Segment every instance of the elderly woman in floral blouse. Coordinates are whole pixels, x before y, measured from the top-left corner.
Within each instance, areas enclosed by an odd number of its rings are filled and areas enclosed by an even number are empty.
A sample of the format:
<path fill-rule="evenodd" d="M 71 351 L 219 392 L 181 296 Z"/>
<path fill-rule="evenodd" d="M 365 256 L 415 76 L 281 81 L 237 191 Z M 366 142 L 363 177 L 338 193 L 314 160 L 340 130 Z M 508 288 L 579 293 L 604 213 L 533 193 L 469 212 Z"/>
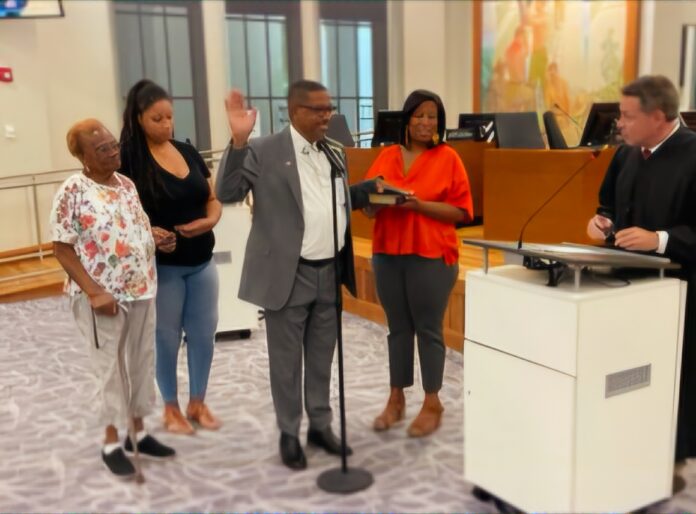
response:
<path fill-rule="evenodd" d="M 156 277 L 154 256 L 155 244 L 148 219 L 141 206 L 134 184 L 127 178 L 115 172 L 120 166 L 119 144 L 108 130 L 97 120 L 87 119 L 75 124 L 66 135 L 69 152 L 82 162 L 84 171 L 68 178 L 57 191 L 50 216 L 55 255 L 69 276 L 66 288 L 71 297 L 72 310 L 77 326 L 85 339 L 99 387 L 101 417 L 106 427 L 102 459 L 109 470 L 118 477 L 127 478 L 135 475 L 135 467 L 124 453 L 134 450 L 129 438 L 123 449 L 119 443 L 117 425 L 133 415 L 138 451 L 151 457 L 164 458 L 174 456 L 174 450 L 162 444 L 145 432 L 142 417 L 150 413 L 154 396 L 154 342 Z M 117 358 L 118 346 L 125 347 L 124 351 L 128 380 L 123 381 Z"/>

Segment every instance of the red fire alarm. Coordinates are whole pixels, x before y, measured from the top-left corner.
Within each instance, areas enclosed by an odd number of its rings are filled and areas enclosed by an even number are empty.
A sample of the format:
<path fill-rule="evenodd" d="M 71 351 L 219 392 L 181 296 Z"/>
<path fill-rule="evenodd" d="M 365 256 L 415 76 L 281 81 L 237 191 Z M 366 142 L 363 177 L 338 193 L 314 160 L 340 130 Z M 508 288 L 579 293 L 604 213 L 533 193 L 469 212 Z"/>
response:
<path fill-rule="evenodd" d="M 12 69 L 8 67 L 0 67 L 0 82 L 5 82 L 9 83 L 13 81 Z"/>

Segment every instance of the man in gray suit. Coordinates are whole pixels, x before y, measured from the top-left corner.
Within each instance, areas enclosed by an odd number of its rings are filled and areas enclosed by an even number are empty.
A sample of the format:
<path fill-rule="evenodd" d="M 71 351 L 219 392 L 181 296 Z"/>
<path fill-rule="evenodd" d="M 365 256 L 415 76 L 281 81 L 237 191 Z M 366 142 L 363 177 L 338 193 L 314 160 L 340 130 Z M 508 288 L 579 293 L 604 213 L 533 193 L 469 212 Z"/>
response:
<path fill-rule="evenodd" d="M 337 332 L 331 179 L 335 180 L 339 255 L 341 282 L 355 295 L 352 243 L 349 223 L 351 209 L 367 206 L 369 193 L 382 189 L 380 181 L 367 181 L 347 188 L 344 157 L 341 146 L 325 138 L 329 120 L 334 110 L 328 90 L 320 83 L 302 80 L 291 85 L 288 94 L 288 109 L 291 125 L 279 133 L 249 140 L 257 112 L 245 108 L 243 95 L 238 91 L 231 91 L 226 100 L 232 143 L 218 176 L 218 198 L 224 202 L 238 202 L 253 190 L 254 212 L 241 278 L 239 298 L 265 308 L 271 389 L 278 425 L 281 432 L 279 447 L 283 463 L 294 470 L 306 468 L 306 460 L 298 437 L 302 415 L 302 372 L 304 355 L 304 403 L 309 419 L 308 443 L 322 448 L 332 454 L 340 454 L 341 444 L 331 430 L 332 412 L 329 400 L 331 369 Z"/>

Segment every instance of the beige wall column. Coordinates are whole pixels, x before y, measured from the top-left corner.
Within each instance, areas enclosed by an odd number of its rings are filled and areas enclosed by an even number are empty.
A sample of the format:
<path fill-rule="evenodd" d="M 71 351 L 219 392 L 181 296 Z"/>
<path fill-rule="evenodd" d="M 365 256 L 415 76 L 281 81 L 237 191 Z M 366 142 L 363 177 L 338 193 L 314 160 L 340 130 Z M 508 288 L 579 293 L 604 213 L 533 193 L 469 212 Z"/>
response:
<path fill-rule="evenodd" d="M 302 40 L 303 66 L 304 78 L 310 80 L 321 81 L 320 50 L 319 9 L 319 3 L 315 0 L 303 0 L 300 4 L 301 14 L 300 12 Z"/>
<path fill-rule="evenodd" d="M 414 89 L 430 89 L 441 96 L 448 112 L 448 127 L 456 126 L 458 113 L 471 111 L 473 103 L 472 93 L 473 39 L 472 4 L 468 1 L 435 2 L 423 0 L 411 0 L 407 1 L 389 0 L 387 4 L 388 40 L 389 105 L 391 109 L 399 109 L 407 95 Z"/>
<path fill-rule="evenodd" d="M 228 88 L 228 79 L 229 69 L 226 26 L 225 21 L 225 4 L 223 0 L 208 0 L 201 3 L 206 61 L 208 102 L 210 125 L 211 145 L 212 149 L 222 149 L 228 144 L 230 135 L 224 107 L 224 97 Z"/>

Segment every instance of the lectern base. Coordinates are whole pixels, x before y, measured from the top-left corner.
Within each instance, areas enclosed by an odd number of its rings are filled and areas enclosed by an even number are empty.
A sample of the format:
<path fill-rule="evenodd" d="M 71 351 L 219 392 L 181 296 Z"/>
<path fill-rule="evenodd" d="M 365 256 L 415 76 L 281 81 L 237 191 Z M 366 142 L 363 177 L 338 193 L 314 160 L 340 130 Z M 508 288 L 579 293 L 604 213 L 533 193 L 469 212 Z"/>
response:
<path fill-rule="evenodd" d="M 323 490 L 329 492 L 346 494 L 355 492 L 368 488 L 373 482 L 373 477 L 371 473 L 365 470 L 358 468 L 350 468 L 344 471 L 342 468 L 335 468 L 324 472 L 320 474 L 317 480 L 318 486 Z"/>

